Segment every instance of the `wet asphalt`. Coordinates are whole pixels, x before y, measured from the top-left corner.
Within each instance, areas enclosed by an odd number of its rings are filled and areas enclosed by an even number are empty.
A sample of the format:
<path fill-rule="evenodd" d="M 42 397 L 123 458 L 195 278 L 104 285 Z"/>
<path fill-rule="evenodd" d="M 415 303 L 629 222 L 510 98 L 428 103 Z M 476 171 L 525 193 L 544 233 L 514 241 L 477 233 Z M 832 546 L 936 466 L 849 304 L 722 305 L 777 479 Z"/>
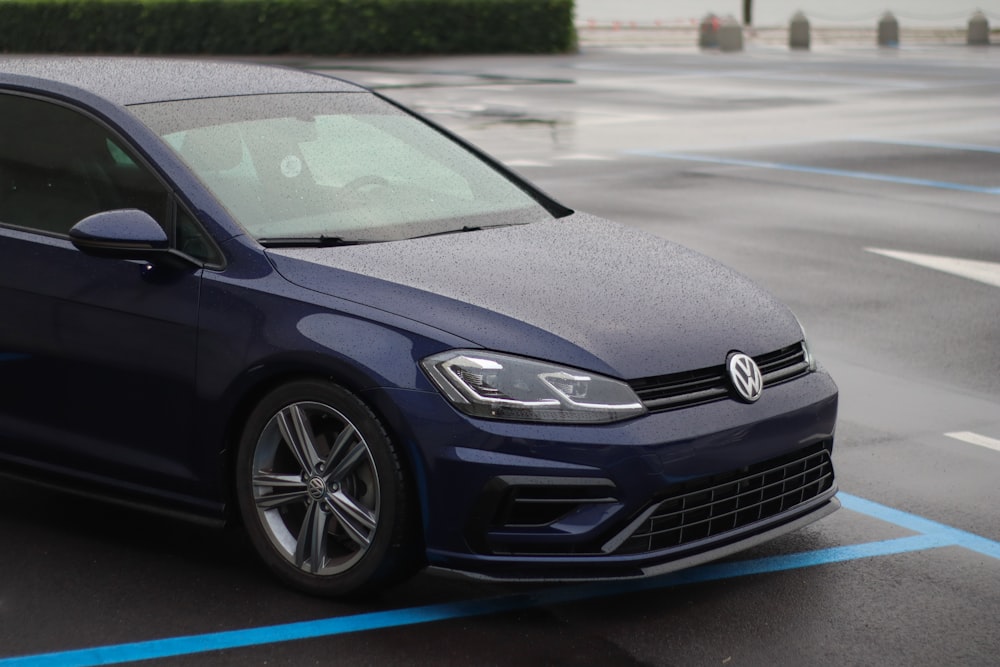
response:
<path fill-rule="evenodd" d="M 280 61 L 359 81 L 417 109 L 503 160 L 564 203 L 681 242 L 738 268 L 790 304 L 805 324 L 816 354 L 841 386 L 842 399 L 835 458 L 845 508 L 815 525 L 718 564 L 633 585 L 501 586 L 423 575 L 370 601 L 347 603 L 311 599 L 282 588 L 249 555 L 240 537 L 7 482 L 0 489 L 0 667 L 18 664 L 315 665 L 979 665 L 1000 663 L 1000 450 L 1000 363 L 1000 50 L 941 45 L 884 51 L 855 44 L 796 54 L 775 46 L 726 55 L 683 48 L 586 48 L 576 55 Z M 48 662 L 10 658 L 52 653 Z"/>

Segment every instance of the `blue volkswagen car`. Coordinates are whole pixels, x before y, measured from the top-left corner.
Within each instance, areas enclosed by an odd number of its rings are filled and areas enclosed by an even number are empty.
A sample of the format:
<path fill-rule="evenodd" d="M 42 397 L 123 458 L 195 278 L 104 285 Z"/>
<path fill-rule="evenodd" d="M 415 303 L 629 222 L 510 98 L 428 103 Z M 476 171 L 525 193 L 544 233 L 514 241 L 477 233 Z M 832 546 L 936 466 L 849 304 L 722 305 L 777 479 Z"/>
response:
<path fill-rule="evenodd" d="M 245 64 L 153 59 L 3 58 L 0 72 L 0 471 L 176 515 L 242 525 L 259 557 L 285 583 L 312 594 L 345 595 L 388 586 L 426 566 L 494 579 L 559 581 L 649 576 L 717 558 L 810 523 L 839 507 L 831 459 L 838 389 L 812 358 L 799 322 L 787 308 L 739 274 L 675 243 L 566 208 L 453 135 L 370 90 L 328 76 Z"/>

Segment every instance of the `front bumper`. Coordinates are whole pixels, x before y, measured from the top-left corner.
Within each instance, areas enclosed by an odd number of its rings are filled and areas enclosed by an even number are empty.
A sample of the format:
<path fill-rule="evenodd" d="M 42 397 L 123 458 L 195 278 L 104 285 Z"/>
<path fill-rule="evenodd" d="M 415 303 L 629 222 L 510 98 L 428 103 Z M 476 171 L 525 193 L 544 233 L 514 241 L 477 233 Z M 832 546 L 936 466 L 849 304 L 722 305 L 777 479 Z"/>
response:
<path fill-rule="evenodd" d="M 731 542 L 716 543 L 684 553 L 671 550 L 650 554 L 641 561 L 629 563 L 607 558 L 591 559 L 584 557 L 568 562 L 564 559 L 534 558 L 527 562 L 521 559 L 479 557 L 475 561 L 475 569 L 467 565 L 465 569 L 443 566 L 431 566 L 432 570 L 459 575 L 466 578 L 489 581 L 556 582 L 641 578 L 661 575 L 717 560 L 761 544 L 808 525 L 832 513 L 841 507 L 840 501 L 831 493 L 828 498 L 802 515 L 792 518 L 783 517 L 771 527 L 744 536 Z M 456 562 L 465 562 L 459 557 Z"/>
<path fill-rule="evenodd" d="M 428 563 L 432 566 L 492 579 L 567 580 L 648 576 L 686 567 L 744 549 L 817 520 L 839 507 L 831 460 L 837 405 L 837 388 L 826 373 L 818 372 L 769 388 L 758 402 L 750 405 L 724 400 L 646 416 L 616 424 L 596 426 L 522 424 L 472 419 L 460 415 L 436 393 L 409 392 L 387 398 L 399 409 L 397 433 L 409 443 L 421 492 Z"/>

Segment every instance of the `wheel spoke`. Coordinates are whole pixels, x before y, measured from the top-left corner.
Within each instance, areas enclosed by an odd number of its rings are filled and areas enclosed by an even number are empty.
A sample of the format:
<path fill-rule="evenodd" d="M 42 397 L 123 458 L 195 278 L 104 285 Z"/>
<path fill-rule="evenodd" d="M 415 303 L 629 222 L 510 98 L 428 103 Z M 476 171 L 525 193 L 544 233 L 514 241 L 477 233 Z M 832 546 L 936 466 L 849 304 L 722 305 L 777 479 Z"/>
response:
<path fill-rule="evenodd" d="M 306 486 L 300 475 L 292 475 L 269 472 L 259 472 L 253 476 L 253 484 L 256 491 L 263 491 L 269 489 L 281 489 L 281 492 L 267 493 L 254 497 L 258 508 L 264 510 L 272 509 L 291 504 L 304 503 L 308 497 Z"/>
<path fill-rule="evenodd" d="M 376 518 L 373 512 L 369 509 L 344 492 L 340 491 L 329 495 L 331 503 L 348 514 L 369 531 L 373 531 L 377 524 Z"/>
<path fill-rule="evenodd" d="M 330 518 L 330 515 L 323 511 L 319 503 L 313 503 L 317 508 L 313 515 L 313 526 L 311 538 L 311 549 L 310 568 L 313 573 L 319 573 L 325 563 L 328 533 L 327 529 Z"/>
<path fill-rule="evenodd" d="M 337 464 L 333 471 L 328 472 L 328 478 L 338 482 L 343 480 L 358 464 L 363 458 L 367 452 L 367 446 L 364 440 L 359 439 L 346 453 L 342 459 Z"/>
<path fill-rule="evenodd" d="M 329 453 L 324 463 L 323 469 L 326 473 L 325 477 L 329 479 L 337 461 L 342 455 L 344 450 L 351 438 L 356 435 L 360 436 L 355 428 L 352 424 L 347 423 L 332 445 Z"/>
<path fill-rule="evenodd" d="M 308 543 L 313 525 L 314 517 L 314 513 L 318 512 L 318 507 L 314 502 L 308 505 L 306 513 L 301 525 L 296 539 L 295 558 L 295 563 L 299 568 L 303 567 L 307 557 L 309 543 Z"/>
<path fill-rule="evenodd" d="M 306 486 L 302 479 L 301 475 L 292 475 L 267 472 L 258 472 L 253 478 L 253 486 L 261 487 L 295 488 L 305 490 Z"/>
<path fill-rule="evenodd" d="M 365 548 L 369 545 L 377 523 L 375 517 L 370 511 L 342 492 L 329 495 L 330 507 L 340 525 L 351 539 L 359 545 Z"/>
<path fill-rule="evenodd" d="M 309 568 L 311 572 L 318 573 L 323 566 L 326 547 L 327 524 L 330 517 L 319 509 L 319 503 L 311 503 L 308 507 L 297 538 L 295 554 L 295 562 L 298 567 L 304 569 L 307 558 L 309 562 Z"/>
<path fill-rule="evenodd" d="M 278 413 L 277 417 L 279 429 L 284 440 L 288 445 L 302 469 L 311 472 L 315 470 L 320 459 L 317 453 L 311 430 L 303 410 L 299 405 L 291 405 Z"/>
<path fill-rule="evenodd" d="M 262 510 L 274 509 L 280 507 L 293 504 L 300 504 L 306 502 L 309 496 L 307 492 L 304 490 L 285 493 L 278 493 L 256 497 L 255 500 L 257 507 Z"/>

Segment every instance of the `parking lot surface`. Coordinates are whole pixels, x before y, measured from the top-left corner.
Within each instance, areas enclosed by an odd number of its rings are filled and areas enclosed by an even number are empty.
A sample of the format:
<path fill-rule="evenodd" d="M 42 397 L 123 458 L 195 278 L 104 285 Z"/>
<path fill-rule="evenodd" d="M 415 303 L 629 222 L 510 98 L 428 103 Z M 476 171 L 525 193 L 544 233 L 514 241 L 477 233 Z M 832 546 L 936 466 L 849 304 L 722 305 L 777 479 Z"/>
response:
<path fill-rule="evenodd" d="M 803 321 L 818 358 L 841 386 L 841 413 L 834 456 L 845 509 L 803 530 L 714 564 L 648 580 L 574 585 L 494 585 L 425 574 L 373 600 L 334 602 L 303 597 L 280 586 L 249 556 L 237 533 L 211 530 L 5 481 L 0 488 L 0 665 L 257 665 L 603 665 L 996 664 L 1000 649 L 1000 354 L 1000 51 L 952 46 L 915 47 L 884 51 L 858 46 L 795 53 L 767 46 L 732 55 L 681 48 L 591 49 L 569 56 L 281 61 L 362 82 L 426 114 L 521 172 L 563 203 L 678 241 L 735 267 L 789 303 Z"/>

